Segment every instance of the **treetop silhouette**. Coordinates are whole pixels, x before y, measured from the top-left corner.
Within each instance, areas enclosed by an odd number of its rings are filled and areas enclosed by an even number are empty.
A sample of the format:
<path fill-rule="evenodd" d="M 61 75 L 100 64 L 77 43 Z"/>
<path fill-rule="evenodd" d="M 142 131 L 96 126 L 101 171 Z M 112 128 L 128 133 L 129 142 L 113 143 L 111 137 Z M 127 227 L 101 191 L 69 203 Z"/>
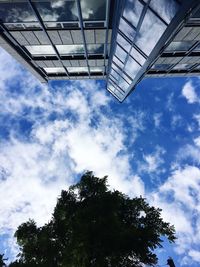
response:
<path fill-rule="evenodd" d="M 144 264 L 153 265 L 157 264 L 157 258 L 153 250 L 162 246 L 162 236 L 167 237 L 170 242 L 174 242 L 175 238 L 175 231 L 173 226 L 166 222 L 161 218 L 161 209 L 155 208 L 149 205 L 144 198 L 130 198 L 124 194 L 116 190 L 110 191 L 107 184 L 107 177 L 100 179 L 94 176 L 92 172 L 86 172 L 77 184 L 70 187 L 67 191 L 63 190 L 58 200 L 50 221 L 42 227 L 37 227 L 36 223 L 32 220 L 22 224 L 18 228 L 15 234 L 18 243 L 20 247 L 20 254 L 17 260 L 9 265 L 12 267 L 22 266 L 33 267 L 37 266 L 42 267 L 103 267 L 140 267 Z"/>

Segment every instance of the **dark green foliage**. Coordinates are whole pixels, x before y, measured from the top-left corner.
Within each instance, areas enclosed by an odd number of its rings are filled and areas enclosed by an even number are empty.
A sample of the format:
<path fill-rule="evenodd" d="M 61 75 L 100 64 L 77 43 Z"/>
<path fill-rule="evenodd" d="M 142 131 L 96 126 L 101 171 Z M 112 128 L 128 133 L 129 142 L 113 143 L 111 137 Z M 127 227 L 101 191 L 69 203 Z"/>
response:
<path fill-rule="evenodd" d="M 35 222 L 31 220 L 19 226 L 16 232 L 17 241 L 21 249 L 19 260 L 11 264 L 10 267 L 20 267 L 24 266 L 31 267 L 55 267 L 59 266 L 64 267 L 123 267 L 142 266 L 142 263 L 152 265 L 156 264 L 157 258 L 153 251 L 155 248 L 160 247 L 162 242 L 161 237 L 166 236 L 172 243 L 175 239 L 174 233 L 174 227 L 169 224 L 164 222 L 160 216 L 161 210 L 150 206 L 143 198 L 135 198 L 131 199 L 118 191 L 110 191 L 106 183 L 108 179 L 105 177 L 101 179 L 93 176 L 92 172 L 87 172 L 82 177 L 79 183 L 70 187 L 68 191 L 62 191 L 54 211 L 51 221 L 42 227 L 37 228 Z"/>
<path fill-rule="evenodd" d="M 2 267 L 6 266 L 5 261 L 6 260 L 8 259 L 4 259 L 4 254 L 0 254 L 0 267 Z"/>

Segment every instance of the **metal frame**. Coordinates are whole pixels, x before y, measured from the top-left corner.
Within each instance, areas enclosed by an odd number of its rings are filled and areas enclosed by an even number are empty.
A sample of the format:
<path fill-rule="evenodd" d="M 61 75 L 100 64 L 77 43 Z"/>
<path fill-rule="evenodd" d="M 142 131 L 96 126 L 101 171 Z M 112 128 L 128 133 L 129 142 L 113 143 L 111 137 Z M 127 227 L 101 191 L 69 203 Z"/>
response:
<path fill-rule="evenodd" d="M 104 66 L 105 70 L 104 72 L 108 71 L 106 69 L 106 59 L 108 44 L 108 40 L 109 26 L 109 22 L 110 6 L 110 0 L 107 0 L 106 5 L 106 34 L 104 48 Z"/>
<path fill-rule="evenodd" d="M 196 67 L 196 66 L 200 65 L 200 63 L 193 63 L 191 68 L 190 69 L 178 70 L 173 70 L 173 68 L 177 65 L 185 58 L 186 58 L 192 54 L 194 50 L 200 43 L 200 41 L 196 41 L 191 47 L 188 51 L 184 52 L 183 51 L 184 55 L 182 56 L 180 56 L 180 60 L 175 63 L 165 71 L 163 71 L 163 74 L 166 75 L 173 75 L 180 74 L 182 70 L 183 71 L 187 74 L 191 73 Z M 176 34 L 184 28 L 182 27 L 188 26 L 188 19 L 190 19 L 190 15 L 189 18 L 182 23 L 177 29 L 175 34 Z M 195 6 L 194 11 L 199 9 L 200 8 L 200 4 L 197 6 Z M 171 52 L 172 56 L 170 57 L 176 57 L 178 56 L 173 54 L 175 53 Z M 171 38 L 169 43 L 169 40 L 165 46 L 166 47 L 172 40 L 173 42 L 173 38 L 171 41 Z M 159 74 L 159 69 L 156 74 L 156 69 L 155 71 L 155 75 L 158 74 Z M 147 75 L 148 74 L 154 75 L 154 73 L 149 73 L 147 71 Z M 162 53 L 160 53 L 160 56 L 162 56 Z M 151 72 L 151 70 L 149 71 Z M 191 16 L 191 13 L 190 14 Z"/>
<path fill-rule="evenodd" d="M 88 53 L 87 48 L 85 35 L 84 30 L 83 21 L 81 7 L 80 0 L 76 0 L 77 4 L 78 12 L 79 20 L 82 36 L 84 45 L 85 53 L 86 60 L 88 69 L 89 77 L 90 79 L 90 68 L 88 60 Z"/>
<path fill-rule="evenodd" d="M 147 72 L 150 66 L 153 64 L 160 54 L 160 51 L 162 51 L 164 46 L 165 46 L 167 41 L 169 42 L 169 38 L 171 40 L 175 33 L 177 29 L 177 26 L 184 21 L 186 15 L 188 11 L 190 11 L 196 7 L 199 2 L 198 0 L 193 0 L 187 1 L 189 0 L 184 0 L 180 9 L 172 20 L 167 28 L 153 49 L 148 58 L 140 70 L 137 74 L 129 87 L 128 92 L 123 100 L 124 101 L 129 94 L 135 89 L 135 87 L 138 83 L 144 76 Z"/>
<path fill-rule="evenodd" d="M 36 71 L 42 78 L 48 80 L 50 77 L 50 75 L 44 71 L 42 65 L 37 63 L 37 60 L 43 60 L 41 61 L 52 60 L 58 60 L 60 66 L 64 68 L 66 77 L 71 78 L 71 74 L 67 70 L 67 66 L 65 66 L 63 60 L 74 60 L 84 59 L 88 70 L 88 78 L 97 77 L 97 73 L 92 73 L 91 70 L 89 59 L 93 60 L 93 59 L 97 60 L 100 59 L 104 60 L 102 72 L 98 74 L 101 75 L 104 79 L 107 73 L 106 62 L 108 58 L 107 54 L 107 50 L 109 29 L 109 22 L 110 6 L 115 0 L 106 0 L 106 12 L 104 20 L 87 21 L 83 21 L 82 15 L 81 2 L 80 0 L 75 0 L 75 4 L 77 5 L 78 14 L 78 18 L 77 23 L 78 27 L 74 28 L 64 28 L 63 21 L 58 23 L 61 23 L 61 27 L 55 28 L 48 28 L 40 15 L 34 0 L 28 0 L 23 1 L 29 5 L 37 21 L 33 21 L 39 26 L 36 28 L 27 28 L 24 26 L 25 22 L 18 22 L 22 27 L 14 29 L 10 28 L 7 29 L 5 20 L 2 24 L 3 30 L 11 46 L 15 49 L 18 54 L 20 54 L 25 61 L 30 64 L 30 67 Z M 61 56 L 58 51 L 50 36 L 50 30 L 51 31 L 58 30 L 77 30 L 81 31 L 84 49 L 84 53 L 81 57 L 75 55 L 71 56 Z M 55 56 L 37 57 L 31 55 L 25 47 L 18 42 L 16 38 L 12 36 L 11 31 L 21 32 L 22 31 L 33 31 L 33 33 L 36 31 L 42 31 L 45 35 L 49 43 L 55 52 Z M 101 29 L 105 29 L 105 40 L 101 43 L 104 45 L 104 49 L 102 55 L 89 54 L 87 47 L 86 37 L 84 31 L 89 29 L 95 30 Z M 85 27 L 85 23 L 97 23 L 103 23 L 99 26 L 95 27 Z M 11 22 L 7 24 L 17 24 Z M 77 77 L 81 76 L 77 72 Z M 7 1 L 8 3 L 13 1 Z"/>
<path fill-rule="evenodd" d="M 45 72 L 40 67 L 30 56 L 25 50 L 21 48 L 21 46 L 17 41 L 10 33 L 7 29 L 3 24 L 4 23 L 0 22 L 0 27 L 2 31 L 3 32 L 0 32 L 3 37 L 10 46 L 17 51 L 17 52 L 30 66 L 32 68 L 45 80 L 47 81 L 47 76 Z M 13 48 L 13 43 L 16 46 L 14 47 Z M 10 40 L 12 40 L 12 44 L 11 42 Z M 26 57 L 26 58 L 24 57 L 25 55 Z"/>
<path fill-rule="evenodd" d="M 124 4 L 126 0 L 115 0 L 115 12 L 113 17 L 112 28 L 111 46 L 109 58 L 108 64 L 107 69 L 108 67 L 107 76 L 107 83 L 109 79 L 109 77 L 110 71 L 115 48 L 116 46 L 116 42 L 117 30 L 119 25 L 119 21 L 121 17 L 121 14 L 123 10 Z"/>
<path fill-rule="evenodd" d="M 64 68 L 67 75 L 69 77 L 68 71 L 67 70 L 63 63 L 58 51 L 56 47 L 53 43 L 48 33 L 45 28 L 44 24 L 40 15 L 37 9 L 34 4 L 31 0 L 27 0 L 30 6 L 36 17 L 37 18 L 40 25 L 43 31 L 48 39 L 48 40 L 52 46 L 56 54 L 56 55 L 58 58 L 63 67 Z"/>

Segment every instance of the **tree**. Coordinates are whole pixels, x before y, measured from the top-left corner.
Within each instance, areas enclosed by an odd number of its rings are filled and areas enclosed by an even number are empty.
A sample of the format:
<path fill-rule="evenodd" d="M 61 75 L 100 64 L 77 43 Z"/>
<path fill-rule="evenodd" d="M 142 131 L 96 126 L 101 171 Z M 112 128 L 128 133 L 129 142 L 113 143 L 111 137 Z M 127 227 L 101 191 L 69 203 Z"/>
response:
<path fill-rule="evenodd" d="M 138 267 L 144 264 L 153 265 L 157 263 L 157 258 L 153 251 L 156 247 L 162 247 L 162 237 L 166 236 L 170 242 L 174 242 L 175 238 L 175 228 L 161 218 L 161 209 L 154 208 L 147 203 L 145 199 L 141 197 L 132 199 L 118 191 L 110 191 L 107 185 L 107 177 L 100 179 L 94 176 L 92 172 L 86 172 L 81 179 L 76 185 L 70 187 L 68 191 L 62 191 L 55 208 L 51 220 L 47 224 L 42 227 L 37 227 L 35 222 L 31 220 L 19 226 L 15 234 L 21 251 L 18 259 L 9 267 L 19 267 L 23 266 L 32 267 L 38 266 L 43 267 L 53 267 L 57 266 L 64 267 L 131 267 L 133 266 Z"/>
<path fill-rule="evenodd" d="M 4 259 L 4 254 L 0 254 L 0 267 L 2 267 L 6 266 L 5 262 L 4 261 L 8 259 Z"/>

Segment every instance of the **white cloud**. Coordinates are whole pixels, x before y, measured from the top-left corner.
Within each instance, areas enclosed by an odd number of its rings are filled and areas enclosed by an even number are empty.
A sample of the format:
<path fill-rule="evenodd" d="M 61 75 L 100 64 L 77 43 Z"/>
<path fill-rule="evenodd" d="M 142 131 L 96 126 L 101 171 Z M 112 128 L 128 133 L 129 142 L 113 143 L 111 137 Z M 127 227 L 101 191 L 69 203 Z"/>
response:
<path fill-rule="evenodd" d="M 182 91 L 182 95 L 186 98 L 187 102 L 190 104 L 197 102 L 199 102 L 198 96 L 197 95 L 195 91 L 195 89 L 191 81 L 188 81 L 183 87 Z"/>
<path fill-rule="evenodd" d="M 200 262 L 200 251 L 194 250 L 190 250 L 188 254 L 191 258 L 193 258 L 196 262 Z"/>
<path fill-rule="evenodd" d="M 163 167 L 162 169 L 161 167 L 164 162 L 163 157 L 164 153 L 165 155 L 165 151 L 162 147 L 158 146 L 154 149 L 156 150 L 150 154 L 144 154 L 143 156 L 144 162 L 139 162 L 138 171 L 141 172 L 145 172 L 150 174 L 152 173 L 156 173 L 158 174 L 164 171 Z"/>
<path fill-rule="evenodd" d="M 195 119 L 198 125 L 199 129 L 200 129 L 200 114 L 194 114 L 193 118 Z"/>
<path fill-rule="evenodd" d="M 153 115 L 153 119 L 154 121 L 155 127 L 160 127 L 161 120 L 162 114 L 163 113 L 156 113 Z"/>
<path fill-rule="evenodd" d="M 198 136 L 198 137 L 194 139 L 194 142 L 196 146 L 200 147 L 200 136 Z"/>
<path fill-rule="evenodd" d="M 177 127 L 182 125 L 182 117 L 178 114 L 174 115 L 172 115 L 171 124 L 172 128 L 175 129 Z"/>
<path fill-rule="evenodd" d="M 199 164 L 200 160 L 200 148 L 197 146 L 192 145 L 188 144 L 189 145 L 186 145 L 180 148 L 177 153 L 177 160 L 181 162 L 181 161 L 189 159 L 193 161 L 195 163 Z"/>
<path fill-rule="evenodd" d="M 178 238 L 176 242 L 176 253 L 180 255 L 190 255 L 190 262 L 199 261 L 198 258 L 199 254 L 194 251 L 193 247 L 200 245 L 199 231 L 200 211 L 200 199 L 199 195 L 200 187 L 200 169 L 197 167 L 187 165 L 184 167 L 173 170 L 171 175 L 161 187 L 154 194 L 150 195 L 151 203 L 163 209 L 162 214 L 163 218 L 171 223 L 175 225 L 176 233 Z M 184 257 L 181 264 L 188 264 L 188 257 Z"/>

